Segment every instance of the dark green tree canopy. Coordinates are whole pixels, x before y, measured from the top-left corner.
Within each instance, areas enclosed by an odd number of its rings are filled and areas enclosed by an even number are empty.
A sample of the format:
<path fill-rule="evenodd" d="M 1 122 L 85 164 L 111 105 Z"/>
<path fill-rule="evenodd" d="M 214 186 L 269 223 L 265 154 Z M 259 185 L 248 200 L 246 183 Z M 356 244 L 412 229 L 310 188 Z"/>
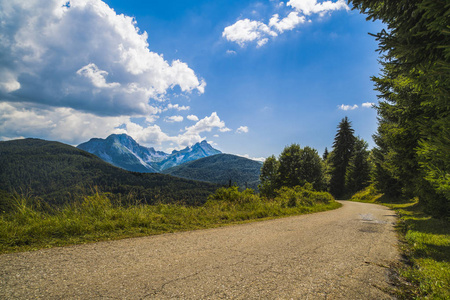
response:
<path fill-rule="evenodd" d="M 367 187 L 370 183 L 370 172 L 369 155 L 368 146 L 367 142 L 362 139 L 357 137 L 355 141 L 353 155 L 350 159 L 346 174 L 346 189 L 351 195 Z"/>
<path fill-rule="evenodd" d="M 269 198 L 274 197 L 274 193 L 277 186 L 277 178 L 279 166 L 278 161 L 273 154 L 265 160 L 263 165 L 261 169 L 259 190 L 262 195 Z"/>
<path fill-rule="evenodd" d="M 262 195 L 268 197 L 274 196 L 276 190 L 282 187 L 288 187 L 303 186 L 307 183 L 311 184 L 314 189 L 323 191 L 326 187 L 324 176 L 324 165 L 316 149 L 308 147 L 302 149 L 297 143 L 286 147 L 280 155 L 278 160 L 272 155 L 265 161 L 261 170 L 261 184 L 259 188 Z"/>
<path fill-rule="evenodd" d="M 354 131 L 351 125 L 351 123 L 346 116 L 341 121 L 337 127 L 338 129 L 334 140 L 332 154 L 330 158 L 331 167 L 330 190 L 331 194 L 336 197 L 341 197 L 346 193 L 345 186 L 345 178 L 348 165 L 353 153 L 355 141 Z"/>

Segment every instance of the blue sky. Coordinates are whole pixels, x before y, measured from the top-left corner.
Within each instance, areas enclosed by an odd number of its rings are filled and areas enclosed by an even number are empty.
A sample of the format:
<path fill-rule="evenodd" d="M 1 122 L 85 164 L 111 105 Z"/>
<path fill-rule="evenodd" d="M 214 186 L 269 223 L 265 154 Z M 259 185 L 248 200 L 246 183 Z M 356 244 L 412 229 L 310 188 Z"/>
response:
<path fill-rule="evenodd" d="M 37 137 L 76 145 L 93 137 L 105 137 L 112 133 L 127 133 L 144 145 L 167 151 L 183 148 L 205 138 L 223 152 L 261 158 L 280 153 L 286 145 L 294 143 L 315 148 L 322 154 L 325 147 L 331 148 L 337 125 L 343 117 L 348 116 L 357 134 L 374 146 L 371 136 L 376 131 L 376 111 L 369 105 L 377 101 L 370 77 L 379 73 L 377 43 L 367 32 L 379 32 L 382 24 L 365 21 L 365 16 L 349 9 L 344 1 L 297 0 L 285 1 L 188 1 L 178 0 L 124 1 L 108 0 L 40 1 L 0 0 L 0 32 L 3 43 L 0 49 L 0 139 L 5 140 L 24 137 Z"/>

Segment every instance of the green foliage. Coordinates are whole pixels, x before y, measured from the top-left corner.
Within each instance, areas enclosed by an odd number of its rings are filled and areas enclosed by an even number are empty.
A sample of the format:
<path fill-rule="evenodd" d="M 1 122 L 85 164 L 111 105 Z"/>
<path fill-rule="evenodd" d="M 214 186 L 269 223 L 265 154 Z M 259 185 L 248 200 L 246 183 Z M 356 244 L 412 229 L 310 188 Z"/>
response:
<path fill-rule="evenodd" d="M 338 125 L 338 130 L 334 138 L 333 149 L 329 160 L 331 164 L 330 191 L 333 196 L 338 197 L 344 196 L 347 192 L 345 186 L 347 169 L 351 158 L 353 154 L 355 142 L 354 131 L 351 127 L 351 123 L 346 116 Z"/>
<path fill-rule="evenodd" d="M 232 184 L 236 185 L 242 188 L 250 188 L 257 189 L 259 182 L 259 177 L 262 163 L 245 158 L 228 154 L 218 154 L 212 156 L 206 157 L 171 168 L 164 171 L 162 173 L 184 178 L 188 179 L 204 181 L 222 185 L 227 185 L 231 179 Z"/>
<path fill-rule="evenodd" d="M 281 202 L 283 206 L 291 207 L 300 206 L 311 206 L 319 204 L 327 204 L 335 201 L 331 194 L 321 191 L 323 192 L 314 191 L 311 184 L 305 184 L 305 187 L 297 186 L 293 188 L 283 187 L 276 191 L 277 196 L 275 197 L 275 201 Z"/>
<path fill-rule="evenodd" d="M 125 206 L 109 198 L 110 194 L 105 194 L 95 191 L 92 195 L 83 197 L 82 201 L 69 203 L 62 207 L 42 207 L 39 199 L 18 196 L 15 200 L 12 210 L 4 214 L 0 214 L 0 253 L 38 249 L 48 247 L 140 236 L 215 227 L 223 225 L 260 219 L 296 215 L 327 210 L 340 207 L 339 203 L 333 201 L 327 204 L 318 204 L 311 206 L 303 206 L 287 207 L 280 202 L 263 200 L 251 190 L 239 191 L 236 186 L 228 189 L 222 188 L 203 205 L 199 206 L 187 206 L 176 204 L 158 204 L 154 205 L 142 204 Z M 135 202 L 130 198 L 129 203 Z"/>
<path fill-rule="evenodd" d="M 260 187 L 262 195 L 269 198 L 275 196 L 275 190 L 284 187 L 289 187 L 302 186 L 308 183 L 312 185 L 317 190 L 322 190 L 326 189 L 324 173 L 324 165 L 322 160 L 316 150 L 307 146 L 303 149 L 297 144 L 292 144 L 291 146 L 287 146 L 280 155 L 278 160 L 273 156 L 268 158 L 263 165 L 261 172 L 261 183 Z"/>
<path fill-rule="evenodd" d="M 218 186 L 213 184 L 183 179 L 161 174 L 148 174 L 129 172 L 106 163 L 94 155 L 65 144 L 34 139 L 0 142 L 0 189 L 8 193 L 30 191 L 34 196 L 38 196 L 47 202 L 60 205 L 70 202 L 81 201 L 85 195 L 92 195 L 94 186 L 103 191 L 111 193 L 110 197 L 116 201 L 126 201 L 126 197 L 131 193 L 146 203 L 175 202 L 197 205 L 205 202 L 208 195 L 215 191 Z M 0 192 L 0 200 L 5 198 Z"/>
<path fill-rule="evenodd" d="M 450 2 L 443 0 L 394 0 L 384 1 L 352 0 L 353 7 L 368 15 L 368 19 L 379 20 L 387 24 L 387 30 L 383 30 L 375 35 L 379 45 L 379 50 L 382 55 L 383 76 L 373 78 L 382 100 L 378 106 L 379 122 L 378 132 L 375 138 L 377 145 L 375 178 L 378 186 L 385 194 L 401 195 L 406 198 L 418 195 L 421 203 L 436 216 L 446 217 L 450 216 L 450 145 L 449 125 L 450 121 L 449 107 L 450 84 Z"/>
<path fill-rule="evenodd" d="M 329 155 L 329 153 L 327 148 L 326 146 L 322 157 L 322 158 L 325 162 L 326 161 Z"/>
<path fill-rule="evenodd" d="M 356 138 L 354 146 L 353 154 L 349 162 L 346 172 L 346 180 L 345 185 L 347 193 L 353 194 L 356 192 L 361 190 L 366 187 L 370 184 L 370 171 L 369 156 L 370 152 L 367 150 L 368 146 L 367 142 L 360 138 Z"/>
<path fill-rule="evenodd" d="M 265 160 L 261 169 L 260 180 L 261 184 L 259 186 L 259 190 L 261 195 L 272 199 L 275 195 L 275 190 L 277 187 L 277 178 L 279 166 L 278 161 L 273 154 Z"/>
<path fill-rule="evenodd" d="M 208 197 L 208 200 L 213 201 L 223 201 L 240 204 L 253 202 L 261 200 L 257 196 L 252 189 L 245 189 L 244 191 L 240 192 L 237 186 L 227 188 L 223 187 L 224 188 L 219 188 L 216 192 Z"/>
<path fill-rule="evenodd" d="M 286 186 L 287 187 L 292 187 L 303 184 L 303 181 L 301 177 L 302 159 L 302 150 L 299 144 L 293 144 L 292 145 L 285 147 L 283 151 L 279 157 L 279 166 L 278 170 L 277 179 L 278 187 Z"/>
<path fill-rule="evenodd" d="M 423 205 L 419 205 L 417 198 L 409 200 L 391 198 L 381 194 L 372 185 L 352 196 L 354 197 L 350 200 L 382 204 L 395 210 L 400 219 L 397 225 L 397 229 L 404 242 L 400 249 L 408 263 L 397 266 L 397 271 L 404 280 L 398 282 L 400 289 L 398 292 L 399 299 L 450 299 L 450 224 L 448 220 L 434 218 L 423 211 Z"/>
<path fill-rule="evenodd" d="M 365 202 L 370 202 L 372 203 L 378 200 L 382 195 L 377 190 L 374 185 L 370 185 L 365 188 L 364 189 L 359 191 L 352 196 L 350 200 L 352 201 Z"/>

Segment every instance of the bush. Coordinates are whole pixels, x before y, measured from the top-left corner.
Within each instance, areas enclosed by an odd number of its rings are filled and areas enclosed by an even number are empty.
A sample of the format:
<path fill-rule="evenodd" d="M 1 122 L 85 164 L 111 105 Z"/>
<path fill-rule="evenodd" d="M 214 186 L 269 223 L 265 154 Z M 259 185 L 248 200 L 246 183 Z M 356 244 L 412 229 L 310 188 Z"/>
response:
<path fill-rule="evenodd" d="M 247 189 L 240 193 L 238 187 L 235 186 L 227 188 L 220 188 L 213 194 L 208 197 L 208 200 L 212 201 L 216 200 L 217 201 L 223 201 L 231 203 L 240 204 L 255 202 L 260 201 L 259 197 L 255 194 L 253 189 Z"/>
<path fill-rule="evenodd" d="M 383 195 L 377 191 L 377 190 L 373 184 L 356 193 L 352 196 L 350 200 L 354 201 L 367 202 L 374 202 Z"/>
<path fill-rule="evenodd" d="M 275 197 L 275 201 L 281 202 L 283 206 L 287 207 L 304 206 L 313 206 L 317 204 L 327 204 L 335 200 L 332 195 L 326 192 L 317 192 L 312 189 L 312 185 L 307 183 L 303 187 L 297 186 L 293 188 L 283 187 L 276 191 L 277 196 Z"/>

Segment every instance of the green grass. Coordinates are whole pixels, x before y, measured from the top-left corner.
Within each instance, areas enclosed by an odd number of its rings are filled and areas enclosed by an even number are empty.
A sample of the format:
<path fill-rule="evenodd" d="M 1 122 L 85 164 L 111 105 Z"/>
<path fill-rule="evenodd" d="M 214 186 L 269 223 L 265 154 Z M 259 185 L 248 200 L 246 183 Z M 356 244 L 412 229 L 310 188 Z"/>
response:
<path fill-rule="evenodd" d="M 385 205 L 395 210 L 399 216 L 399 222 L 397 228 L 403 242 L 401 249 L 406 258 L 407 262 L 398 268 L 398 273 L 410 284 L 402 284 L 400 297 L 410 299 L 450 299 L 450 223 L 446 220 L 434 218 L 424 213 L 422 208 L 419 204 L 417 199 L 413 199 L 409 201 L 394 201 L 376 193 L 375 189 L 371 187 L 357 194 L 350 200 L 376 203 Z"/>
<path fill-rule="evenodd" d="M 85 197 L 83 202 L 67 205 L 62 208 L 53 208 L 43 207 L 38 200 L 25 197 L 15 197 L 12 211 L 0 215 L 0 253 L 34 250 L 43 248 L 117 239 L 208 228 L 259 220 L 311 213 L 338 208 L 340 204 L 334 201 L 326 203 L 318 202 L 313 205 L 298 205 L 292 206 L 286 205 L 285 200 L 265 200 L 249 191 L 231 193 L 239 198 L 233 199 L 217 199 L 213 195 L 203 206 L 188 206 L 172 204 L 163 204 L 153 205 L 141 204 L 125 206 L 113 204 L 106 194 L 96 193 L 92 196 Z"/>

